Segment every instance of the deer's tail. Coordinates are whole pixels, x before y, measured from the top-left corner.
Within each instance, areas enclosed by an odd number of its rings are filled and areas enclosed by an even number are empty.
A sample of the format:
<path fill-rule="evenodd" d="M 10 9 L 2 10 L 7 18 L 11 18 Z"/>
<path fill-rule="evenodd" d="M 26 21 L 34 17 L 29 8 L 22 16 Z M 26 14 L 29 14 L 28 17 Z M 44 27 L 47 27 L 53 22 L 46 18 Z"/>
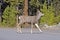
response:
<path fill-rule="evenodd" d="M 21 19 L 21 17 L 18 18 Z"/>

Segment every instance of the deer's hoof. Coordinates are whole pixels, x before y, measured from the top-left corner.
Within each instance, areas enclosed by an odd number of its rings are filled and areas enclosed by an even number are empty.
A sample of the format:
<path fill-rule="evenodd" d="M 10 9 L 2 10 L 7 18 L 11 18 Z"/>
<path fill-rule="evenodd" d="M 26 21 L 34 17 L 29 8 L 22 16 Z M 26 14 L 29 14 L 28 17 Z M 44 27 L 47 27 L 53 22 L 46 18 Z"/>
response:
<path fill-rule="evenodd" d="M 42 32 L 44 31 L 39 31 Z"/>
<path fill-rule="evenodd" d="M 21 32 L 20 32 L 21 34 L 23 33 Z"/>

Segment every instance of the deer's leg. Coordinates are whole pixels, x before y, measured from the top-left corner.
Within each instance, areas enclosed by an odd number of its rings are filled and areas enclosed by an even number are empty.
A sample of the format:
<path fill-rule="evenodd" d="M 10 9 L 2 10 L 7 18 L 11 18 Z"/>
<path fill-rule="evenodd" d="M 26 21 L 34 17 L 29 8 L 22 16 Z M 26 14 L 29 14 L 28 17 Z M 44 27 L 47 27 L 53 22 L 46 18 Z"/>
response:
<path fill-rule="evenodd" d="M 39 27 L 37 23 L 35 25 L 38 29 L 41 33 L 42 31 Z"/>
<path fill-rule="evenodd" d="M 19 23 L 17 26 L 17 31 L 19 34 Z"/>
<path fill-rule="evenodd" d="M 17 27 L 17 32 L 20 33 L 18 32 L 22 33 L 21 28 L 21 23 L 19 23 Z"/>
<path fill-rule="evenodd" d="M 33 24 L 31 21 L 31 33 L 32 35 Z"/>
<path fill-rule="evenodd" d="M 20 31 L 19 29 L 20 33 L 22 33 L 21 28 L 21 23 L 20 25 Z"/>

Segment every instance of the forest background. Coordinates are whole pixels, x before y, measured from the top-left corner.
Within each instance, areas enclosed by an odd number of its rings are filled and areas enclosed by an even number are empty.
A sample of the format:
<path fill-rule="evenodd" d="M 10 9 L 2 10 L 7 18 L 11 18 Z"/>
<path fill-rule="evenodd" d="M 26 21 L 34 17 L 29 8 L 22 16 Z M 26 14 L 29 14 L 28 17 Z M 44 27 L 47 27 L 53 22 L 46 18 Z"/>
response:
<path fill-rule="evenodd" d="M 28 14 L 26 13 L 25 14 L 29 16 L 35 16 L 36 14 L 37 7 L 41 12 L 44 13 L 44 16 L 43 17 L 41 17 L 41 19 L 39 20 L 40 23 L 39 23 L 41 25 L 41 24 L 54 25 L 58 24 L 60 22 L 60 0 L 3 0 L 3 1 L 2 0 L 0 1 L 0 10 L 2 11 L 0 12 L 0 26 L 3 26 L 6 27 L 7 25 L 8 27 L 15 27 L 16 26 L 16 22 L 18 21 L 16 19 L 17 13 L 18 15 L 23 15 L 24 14 L 24 4 L 26 3 L 27 4 L 28 3 L 28 6 L 26 6 L 28 8 Z M 26 2 L 27 2 L 27 3 Z"/>

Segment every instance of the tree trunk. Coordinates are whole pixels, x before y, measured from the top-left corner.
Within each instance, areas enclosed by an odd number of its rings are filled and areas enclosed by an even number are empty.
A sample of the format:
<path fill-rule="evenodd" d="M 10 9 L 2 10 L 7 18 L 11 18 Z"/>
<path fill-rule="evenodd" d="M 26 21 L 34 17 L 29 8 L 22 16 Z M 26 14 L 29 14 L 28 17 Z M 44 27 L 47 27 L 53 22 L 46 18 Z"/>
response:
<path fill-rule="evenodd" d="M 23 11 L 24 16 L 28 16 L 28 0 L 24 0 L 24 13 Z M 28 25 L 28 23 L 25 23 L 25 27 L 29 26 Z"/>
<path fill-rule="evenodd" d="M 27 16 L 28 16 L 28 0 L 24 0 L 24 15 Z"/>

